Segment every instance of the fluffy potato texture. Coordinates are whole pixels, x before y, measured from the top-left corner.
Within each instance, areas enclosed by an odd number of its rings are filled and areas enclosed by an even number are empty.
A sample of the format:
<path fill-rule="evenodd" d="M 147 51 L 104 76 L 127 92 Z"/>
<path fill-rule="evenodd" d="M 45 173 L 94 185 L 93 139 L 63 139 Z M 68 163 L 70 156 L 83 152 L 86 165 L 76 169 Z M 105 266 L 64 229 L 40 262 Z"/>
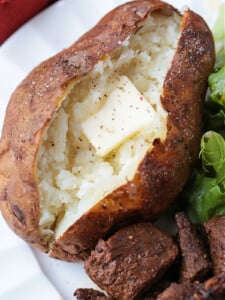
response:
<path fill-rule="evenodd" d="M 111 11 L 92 29 L 71 46 L 38 66 L 29 74 L 13 93 L 7 109 L 0 147 L 0 203 L 2 214 L 13 230 L 30 244 L 61 260 L 74 261 L 85 259 L 96 244 L 98 240 L 124 224 L 148 220 L 156 220 L 181 191 L 198 157 L 201 128 L 201 111 L 207 84 L 207 78 L 213 67 L 214 61 L 214 45 L 211 32 L 202 18 L 190 10 L 186 10 L 182 15 L 170 5 L 160 1 L 141 0 L 127 3 Z"/>

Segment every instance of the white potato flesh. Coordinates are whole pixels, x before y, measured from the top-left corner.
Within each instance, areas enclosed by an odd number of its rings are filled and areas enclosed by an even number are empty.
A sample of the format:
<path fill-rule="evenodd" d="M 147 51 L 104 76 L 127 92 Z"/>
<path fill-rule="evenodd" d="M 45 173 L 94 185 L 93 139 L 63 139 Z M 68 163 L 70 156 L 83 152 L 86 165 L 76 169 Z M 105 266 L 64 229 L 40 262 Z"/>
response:
<path fill-rule="evenodd" d="M 109 57 L 97 64 L 91 72 L 80 81 L 76 82 L 59 109 L 55 114 L 43 137 L 42 143 L 37 156 L 37 176 L 40 201 L 40 228 L 46 239 L 50 239 L 53 235 L 57 238 L 85 212 L 111 192 L 128 181 L 133 179 L 139 165 L 148 150 L 152 148 L 152 144 L 155 139 L 165 140 L 167 132 L 167 113 L 163 108 L 160 101 L 164 80 L 169 68 L 176 49 L 180 33 L 180 27 L 181 17 L 175 13 L 170 16 L 155 13 L 149 17 L 136 33 L 132 35 Z M 126 126 L 125 130 L 128 134 L 100 139 L 99 144 L 95 140 L 95 135 L 99 135 L 97 129 L 89 130 L 87 120 L 91 121 L 89 125 L 93 124 L 93 116 L 99 116 L 103 126 L 112 124 L 108 120 L 111 116 L 112 111 L 107 105 L 107 100 L 116 103 L 112 98 L 116 92 L 122 99 L 124 107 L 120 109 L 116 106 L 115 114 L 119 123 L 116 127 Z M 132 122 L 127 122 L 127 118 L 123 116 L 128 107 L 133 104 L 135 97 L 131 100 L 122 93 L 118 92 L 119 87 L 124 78 L 133 94 L 142 96 L 146 106 L 150 109 L 149 122 L 142 122 L 141 115 Z M 104 144 L 104 151 L 100 152 L 95 148 Z M 145 119 L 147 114 L 143 113 Z M 133 111 L 129 113 L 133 116 Z"/>

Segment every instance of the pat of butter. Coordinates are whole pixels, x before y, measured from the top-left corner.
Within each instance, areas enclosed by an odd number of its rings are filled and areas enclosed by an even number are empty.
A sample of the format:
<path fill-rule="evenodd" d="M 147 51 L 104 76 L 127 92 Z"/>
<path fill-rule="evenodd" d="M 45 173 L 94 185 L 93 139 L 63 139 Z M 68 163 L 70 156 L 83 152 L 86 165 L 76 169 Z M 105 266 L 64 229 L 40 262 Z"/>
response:
<path fill-rule="evenodd" d="M 96 154 L 103 157 L 113 150 L 125 140 L 146 126 L 151 124 L 154 118 L 154 111 L 152 107 L 126 76 L 121 76 L 116 88 L 112 92 L 101 109 L 101 110 L 83 122 L 82 121 L 81 127 L 85 135 L 96 150 Z"/>

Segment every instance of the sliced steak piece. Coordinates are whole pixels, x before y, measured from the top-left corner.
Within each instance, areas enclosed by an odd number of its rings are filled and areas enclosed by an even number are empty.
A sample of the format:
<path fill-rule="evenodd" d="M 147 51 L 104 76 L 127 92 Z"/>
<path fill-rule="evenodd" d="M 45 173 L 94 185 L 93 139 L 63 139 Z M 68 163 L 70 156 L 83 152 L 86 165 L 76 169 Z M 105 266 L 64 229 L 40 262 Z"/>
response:
<path fill-rule="evenodd" d="M 180 263 L 179 259 L 176 259 L 176 260 L 172 265 L 166 272 L 162 278 L 154 285 L 149 289 L 145 292 L 141 298 L 141 300 L 155 300 L 160 293 L 161 293 L 167 288 L 174 282 L 177 282 L 179 277 L 179 271 Z"/>
<path fill-rule="evenodd" d="M 157 297 L 157 300 L 194 300 L 193 296 L 197 289 L 197 285 L 188 281 L 185 282 L 180 284 L 176 283 L 173 283 Z"/>
<path fill-rule="evenodd" d="M 89 258 L 85 262 L 85 269 L 94 282 L 98 284 L 102 289 L 106 290 L 109 295 L 117 299 L 126 300 L 131 300 L 142 294 L 146 289 L 160 279 L 176 258 L 178 254 L 178 248 L 171 237 L 156 227 L 149 223 L 142 223 L 126 227 L 118 231 L 106 241 L 100 240 Z"/>
<path fill-rule="evenodd" d="M 221 215 L 223 216 L 217 216 L 211 219 L 207 222 L 204 225 L 206 232 L 207 232 L 210 246 L 210 253 L 213 265 L 213 271 L 214 275 L 220 274 L 221 272 L 225 272 L 225 215 Z"/>
<path fill-rule="evenodd" d="M 141 300 L 155 300 L 159 294 L 171 285 L 171 281 L 167 280 L 169 279 L 163 279 L 158 282 L 157 283 L 153 288 L 149 290 L 141 296 Z"/>
<path fill-rule="evenodd" d="M 74 293 L 74 297 L 75 296 L 77 300 L 109 300 L 112 298 L 109 298 L 103 293 L 99 291 L 89 288 L 79 288 L 81 289 L 77 289 Z"/>
<path fill-rule="evenodd" d="M 208 256 L 208 252 L 204 245 L 203 241 L 198 232 L 196 225 L 190 222 L 186 215 L 182 212 L 177 213 L 175 217 L 178 228 L 178 237 L 181 253 L 181 263 L 180 278 L 180 282 L 186 281 L 186 280 L 190 281 L 199 280 L 204 280 L 209 273 L 211 269 L 211 264 Z"/>
<path fill-rule="evenodd" d="M 213 277 L 208 280 L 204 283 L 197 283 L 199 282 L 192 283 L 187 281 L 180 284 L 174 283 L 162 293 L 157 297 L 157 300 L 225 300 L 225 273 L 221 273 L 221 274 Z"/>

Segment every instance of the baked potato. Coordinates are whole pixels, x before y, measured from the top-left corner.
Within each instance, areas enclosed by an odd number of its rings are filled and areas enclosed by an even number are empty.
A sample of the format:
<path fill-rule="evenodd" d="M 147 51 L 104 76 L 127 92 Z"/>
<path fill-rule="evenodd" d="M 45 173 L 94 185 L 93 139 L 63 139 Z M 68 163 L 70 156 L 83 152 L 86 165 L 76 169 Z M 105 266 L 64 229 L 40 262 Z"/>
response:
<path fill-rule="evenodd" d="M 86 258 L 99 239 L 124 224 L 149 220 L 154 221 L 162 214 L 181 191 L 198 158 L 201 123 L 202 106 L 207 84 L 207 78 L 214 65 L 214 43 L 210 30 L 202 18 L 188 9 L 182 14 L 169 4 L 156 0 L 143 0 L 130 2 L 120 6 L 110 12 L 92 29 L 86 33 L 73 45 L 37 66 L 22 82 L 12 94 L 6 113 L 0 146 L 0 200 L 1 212 L 11 228 L 31 245 L 49 253 L 50 256 L 67 261 L 78 261 Z"/>

